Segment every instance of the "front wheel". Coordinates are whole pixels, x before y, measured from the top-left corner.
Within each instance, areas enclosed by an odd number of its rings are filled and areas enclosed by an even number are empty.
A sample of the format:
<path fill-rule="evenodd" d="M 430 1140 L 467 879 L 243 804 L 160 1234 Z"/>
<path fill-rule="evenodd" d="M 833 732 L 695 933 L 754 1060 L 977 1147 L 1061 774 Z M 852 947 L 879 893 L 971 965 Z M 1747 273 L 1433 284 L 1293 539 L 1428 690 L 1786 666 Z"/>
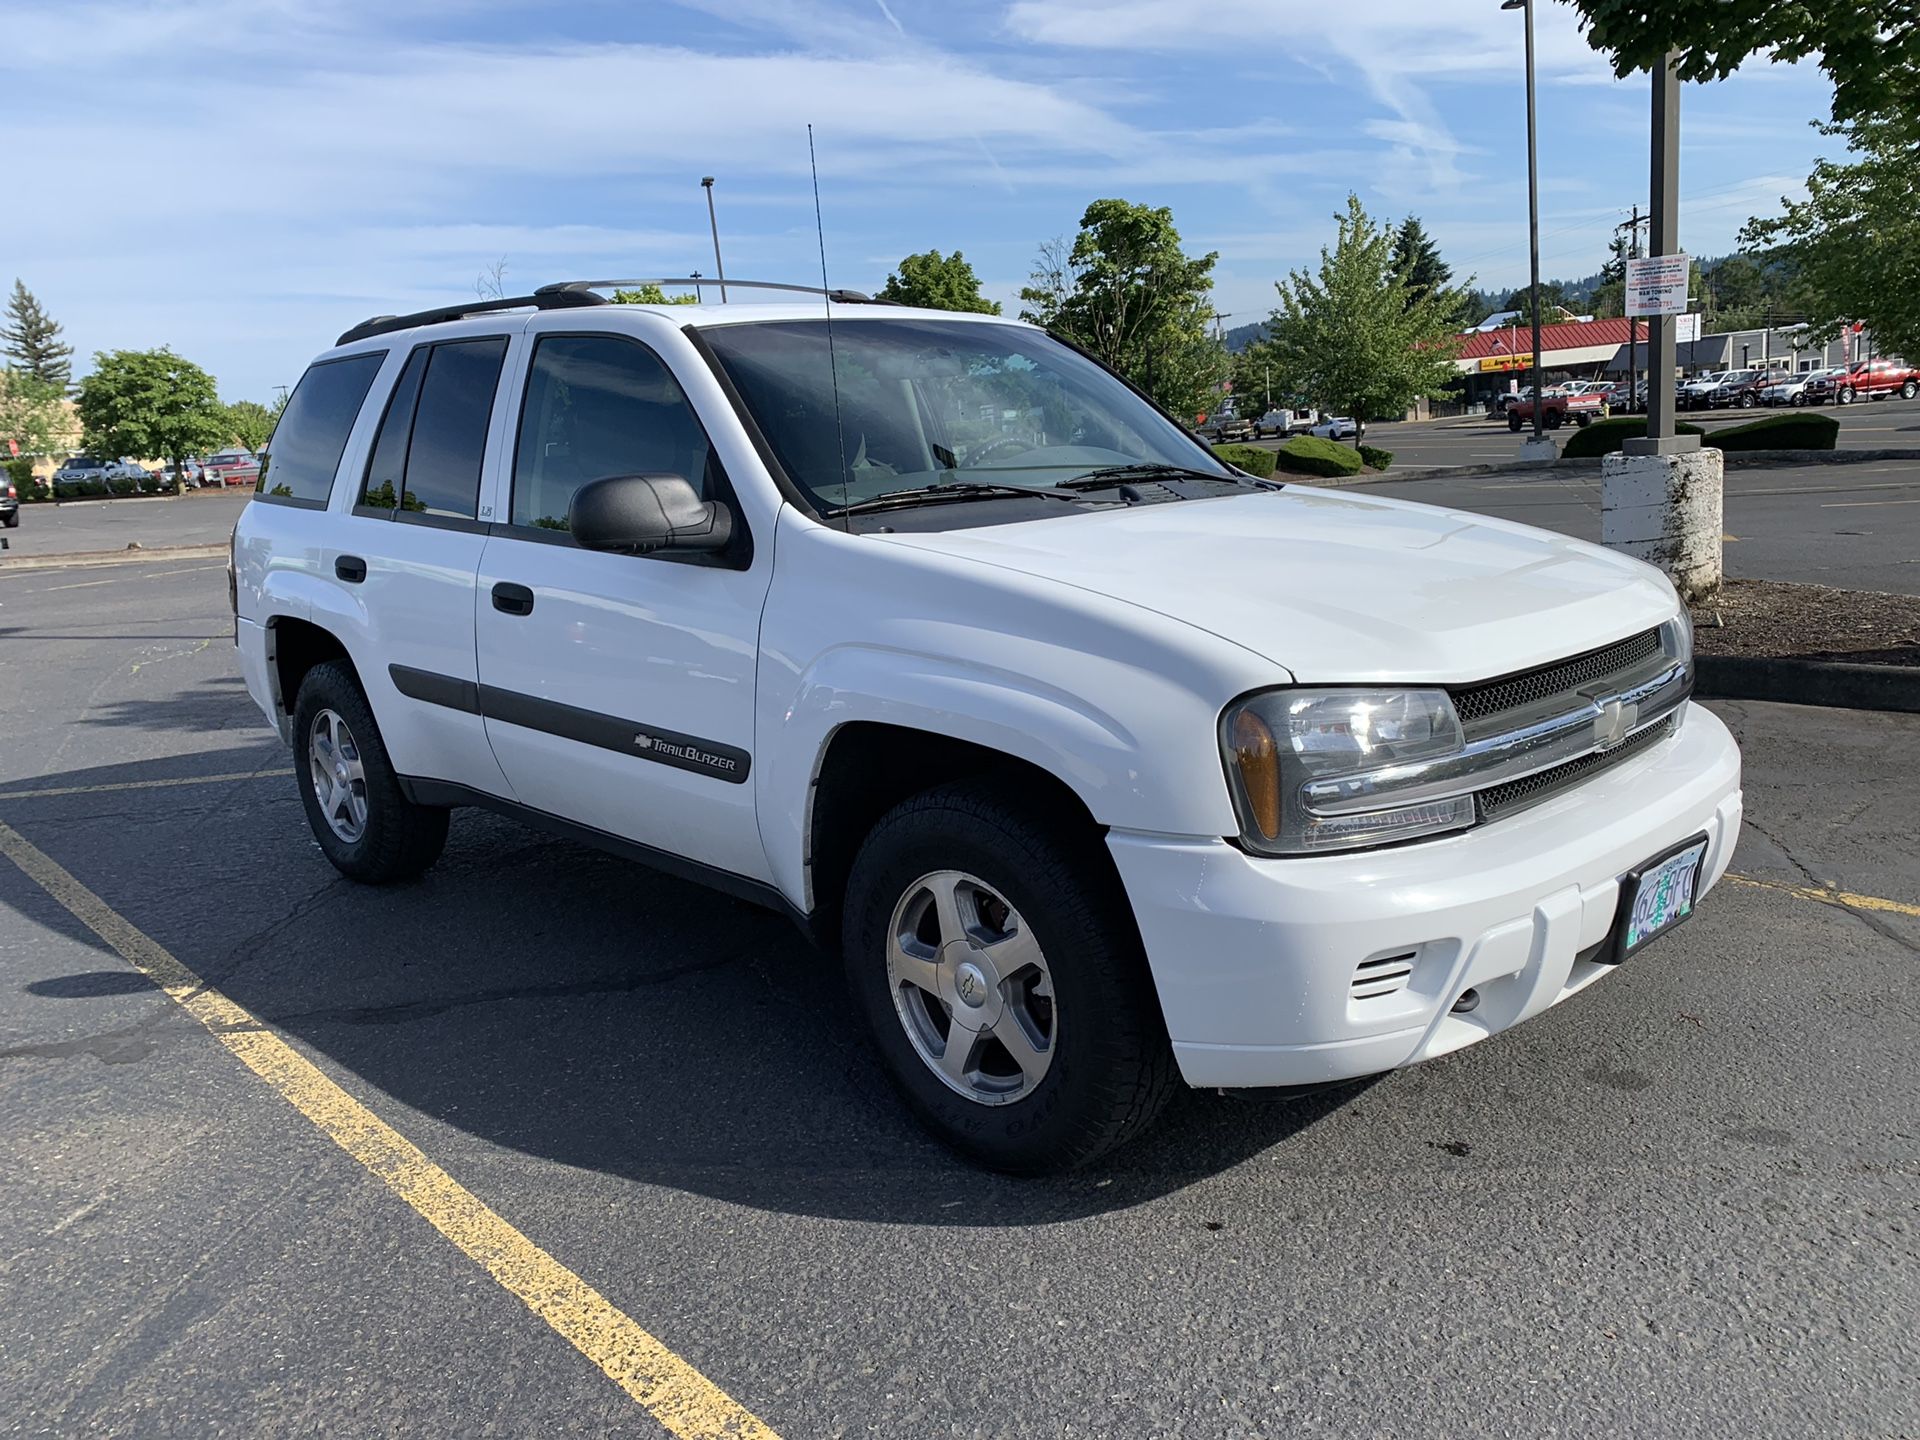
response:
<path fill-rule="evenodd" d="M 972 781 L 938 788 L 900 804 L 877 824 L 861 848 L 849 879 L 843 931 L 848 983 L 888 1071 L 910 1109 L 935 1136 L 966 1158 L 990 1169 L 1028 1175 L 1075 1169 L 1147 1129 L 1174 1088 L 1175 1070 L 1153 983 L 1122 890 L 1097 836 L 1036 816 L 1007 786 Z"/>
<path fill-rule="evenodd" d="M 350 665 L 336 660 L 313 667 L 299 688 L 294 717 L 295 771 L 310 826 L 326 858 L 345 876 L 368 884 L 383 884 L 416 877 L 432 865 L 446 845 L 450 812 L 410 802 L 402 791 L 370 707 Z"/>
<path fill-rule="evenodd" d="M 1564 413 L 1558 410 L 1547 411 L 1544 420 L 1545 429 L 1559 429 L 1564 419 Z"/>
<path fill-rule="evenodd" d="M 1741 408 L 1753 408 L 1756 399 L 1750 394 L 1743 394 L 1740 398 L 1739 404 Z"/>
<path fill-rule="evenodd" d="M 1842 405 L 1851 405 L 1857 398 L 1855 389 L 1850 386 L 1840 389 L 1836 398 L 1838 403 Z"/>
<path fill-rule="evenodd" d="M 1909 379 L 1901 385 L 1900 394 L 1902 399 L 1910 400 L 1914 398 L 1916 393 L 1920 393 L 1920 382 Z"/>
<path fill-rule="evenodd" d="M 1521 417 L 1517 414 L 1509 412 L 1508 417 L 1509 428 L 1511 432 L 1518 433 L 1522 428 L 1522 422 Z"/>

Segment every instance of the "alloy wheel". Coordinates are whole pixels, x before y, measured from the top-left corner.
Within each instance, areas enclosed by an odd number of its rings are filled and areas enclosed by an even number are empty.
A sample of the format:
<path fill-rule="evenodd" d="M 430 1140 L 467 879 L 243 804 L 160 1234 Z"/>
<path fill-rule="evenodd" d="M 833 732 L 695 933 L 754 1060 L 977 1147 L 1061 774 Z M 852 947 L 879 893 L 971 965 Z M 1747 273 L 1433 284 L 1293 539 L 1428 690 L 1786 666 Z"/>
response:
<path fill-rule="evenodd" d="M 896 1013 L 916 1054 L 950 1090 L 978 1104 L 994 1106 L 1016 1102 L 1031 1094 L 1050 1070 L 1058 1039 L 1052 975 L 1043 951 L 1018 911 L 980 878 L 958 870 L 940 870 L 912 882 L 896 905 L 887 932 L 888 979 Z"/>
<path fill-rule="evenodd" d="M 358 842 L 366 831 L 368 816 L 367 785 L 360 750 L 346 722 L 338 713 L 325 707 L 316 714 L 309 735 L 310 780 L 322 815 L 337 838 L 350 845 Z"/>

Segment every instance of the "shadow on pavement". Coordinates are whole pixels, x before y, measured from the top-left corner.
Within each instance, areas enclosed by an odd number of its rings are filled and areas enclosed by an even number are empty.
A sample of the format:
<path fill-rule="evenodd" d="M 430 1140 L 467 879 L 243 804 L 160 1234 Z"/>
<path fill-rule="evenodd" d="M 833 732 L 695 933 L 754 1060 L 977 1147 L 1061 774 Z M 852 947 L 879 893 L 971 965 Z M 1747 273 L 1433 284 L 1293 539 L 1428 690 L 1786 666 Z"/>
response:
<path fill-rule="evenodd" d="M 0 814 L 211 983 L 349 1075 L 349 1087 L 445 1162 L 449 1145 L 430 1133 L 434 1123 L 547 1160 L 772 1211 L 884 1223 L 1021 1225 L 1069 1220 L 1141 1204 L 1280 1144 L 1346 1103 L 1365 1085 L 1282 1098 L 1232 1099 L 1182 1090 L 1149 1136 L 1089 1170 L 1054 1181 L 1011 1180 L 971 1169 L 926 1138 L 900 1106 L 857 1024 L 835 961 L 810 948 L 785 918 L 479 811 L 460 812 L 444 860 L 420 882 L 378 890 L 341 881 L 311 842 L 288 775 L 210 785 L 0 801 Z M 174 857 L 169 867 L 145 865 L 142 847 L 159 809 L 190 795 L 202 811 L 195 834 L 220 830 L 218 853 Z M 116 780 L 230 773 L 275 763 L 252 748 L 109 769 Z M 109 975 L 83 974 L 39 982 L 32 994 L 66 998 L 105 993 Z M 35 788 L 102 784 L 102 770 L 37 778 Z M 382 1095 L 428 1118 L 425 1127 Z M 87 808 L 111 798 L 111 816 Z"/>

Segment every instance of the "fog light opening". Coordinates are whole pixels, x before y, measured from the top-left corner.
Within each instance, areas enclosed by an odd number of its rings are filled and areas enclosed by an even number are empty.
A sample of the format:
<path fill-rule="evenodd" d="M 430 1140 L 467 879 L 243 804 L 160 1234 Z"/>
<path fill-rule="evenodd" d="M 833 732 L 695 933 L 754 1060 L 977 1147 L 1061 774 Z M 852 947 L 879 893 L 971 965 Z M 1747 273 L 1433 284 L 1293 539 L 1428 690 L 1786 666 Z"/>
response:
<path fill-rule="evenodd" d="M 1460 994 L 1451 1007 L 1451 1013 L 1458 1014 L 1468 1014 L 1475 1010 L 1480 1002 L 1480 997 L 1476 988 L 1469 988 Z"/>

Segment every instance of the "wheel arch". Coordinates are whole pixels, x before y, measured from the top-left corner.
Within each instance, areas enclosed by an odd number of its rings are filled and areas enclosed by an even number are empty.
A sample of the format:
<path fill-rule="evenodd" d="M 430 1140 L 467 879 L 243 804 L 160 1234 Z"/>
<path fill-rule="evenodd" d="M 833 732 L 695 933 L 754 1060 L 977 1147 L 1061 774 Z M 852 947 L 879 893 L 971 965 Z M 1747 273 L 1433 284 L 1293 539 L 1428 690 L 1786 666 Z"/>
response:
<path fill-rule="evenodd" d="M 312 621 L 291 615 L 281 614 L 268 617 L 265 624 L 268 671 L 273 687 L 273 698 L 284 728 L 290 724 L 301 683 L 314 667 L 333 660 L 346 661 L 365 690 L 365 682 L 344 641 L 333 631 Z"/>

